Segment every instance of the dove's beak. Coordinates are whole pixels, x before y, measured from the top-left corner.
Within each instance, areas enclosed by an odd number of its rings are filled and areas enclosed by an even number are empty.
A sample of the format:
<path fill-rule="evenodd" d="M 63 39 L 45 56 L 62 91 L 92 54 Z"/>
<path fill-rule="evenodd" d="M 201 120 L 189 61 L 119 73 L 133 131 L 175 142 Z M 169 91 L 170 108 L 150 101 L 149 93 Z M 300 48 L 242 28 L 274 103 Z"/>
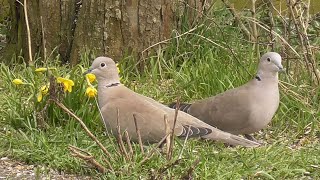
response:
<path fill-rule="evenodd" d="M 83 73 L 83 75 L 85 75 L 92 72 L 92 70 L 94 69 L 90 68 L 88 70 Z"/>
<path fill-rule="evenodd" d="M 277 67 L 279 68 L 278 72 L 282 73 L 280 72 L 285 72 L 286 70 L 287 69 L 282 67 L 284 66 L 281 65 Z"/>

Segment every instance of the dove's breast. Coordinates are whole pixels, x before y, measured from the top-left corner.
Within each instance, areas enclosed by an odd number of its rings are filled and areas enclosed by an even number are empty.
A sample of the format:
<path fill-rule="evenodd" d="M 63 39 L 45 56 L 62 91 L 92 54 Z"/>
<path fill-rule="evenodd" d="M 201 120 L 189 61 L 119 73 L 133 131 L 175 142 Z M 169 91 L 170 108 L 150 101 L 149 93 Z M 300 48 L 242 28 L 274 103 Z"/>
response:
<path fill-rule="evenodd" d="M 264 128 L 270 123 L 273 117 L 279 106 L 279 95 L 278 84 L 271 84 L 268 86 L 259 86 L 253 91 L 252 96 L 251 104 L 250 105 L 252 110 L 249 116 L 249 124 L 250 128 L 247 133 L 252 133 Z M 269 87 L 272 86 L 274 87 Z M 265 90 L 268 89 L 267 91 Z"/>

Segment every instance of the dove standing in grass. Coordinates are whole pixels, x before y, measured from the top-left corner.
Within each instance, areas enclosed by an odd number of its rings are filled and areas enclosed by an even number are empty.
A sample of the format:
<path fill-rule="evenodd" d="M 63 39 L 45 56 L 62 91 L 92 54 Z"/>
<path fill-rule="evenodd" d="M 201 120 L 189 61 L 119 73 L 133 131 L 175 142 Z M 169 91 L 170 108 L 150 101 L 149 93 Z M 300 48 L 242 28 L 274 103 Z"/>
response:
<path fill-rule="evenodd" d="M 117 68 L 115 63 L 111 58 L 105 57 L 97 57 L 94 61 L 87 73 L 92 73 L 96 75 L 98 83 L 98 97 L 99 105 L 105 125 L 115 135 L 117 135 L 117 118 L 119 118 L 119 123 L 122 131 L 127 130 L 129 135 L 133 141 L 137 141 L 138 139 L 135 128 L 133 114 L 135 114 L 138 126 L 140 129 L 141 138 L 144 143 L 151 143 L 160 141 L 166 134 L 165 130 L 164 115 L 167 114 L 168 123 L 171 129 L 173 126 L 175 111 L 172 109 L 152 99 L 136 93 L 120 83 Z M 216 140 L 233 145 L 239 145 L 247 147 L 254 147 L 260 144 L 249 140 L 217 129 L 184 112 L 180 112 L 179 111 L 174 133 L 179 137 L 200 137 L 208 139 Z M 119 110 L 119 117 L 116 115 Z"/>
<path fill-rule="evenodd" d="M 254 79 L 243 85 L 212 97 L 194 102 L 190 104 L 185 103 L 180 105 L 180 110 L 181 110 L 203 121 L 208 124 L 230 133 L 235 134 L 244 134 L 249 139 L 255 140 L 249 134 L 256 132 L 266 127 L 271 120 L 278 108 L 279 104 L 278 72 L 284 71 L 281 61 L 281 57 L 278 53 L 272 52 L 268 52 L 261 57 L 258 67 L 258 72 Z M 175 109 L 175 103 L 171 103 L 170 107 Z"/>

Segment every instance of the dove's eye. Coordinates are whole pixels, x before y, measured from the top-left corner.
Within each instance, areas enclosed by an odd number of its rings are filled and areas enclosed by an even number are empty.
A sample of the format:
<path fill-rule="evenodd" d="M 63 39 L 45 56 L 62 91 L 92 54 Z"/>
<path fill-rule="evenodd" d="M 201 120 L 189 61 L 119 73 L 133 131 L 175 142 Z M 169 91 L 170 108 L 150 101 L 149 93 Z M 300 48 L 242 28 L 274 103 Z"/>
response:
<path fill-rule="evenodd" d="M 270 62 L 272 60 L 269 58 L 267 58 L 267 61 Z"/>
<path fill-rule="evenodd" d="M 105 67 L 105 63 L 101 63 L 100 65 L 101 67 Z"/>

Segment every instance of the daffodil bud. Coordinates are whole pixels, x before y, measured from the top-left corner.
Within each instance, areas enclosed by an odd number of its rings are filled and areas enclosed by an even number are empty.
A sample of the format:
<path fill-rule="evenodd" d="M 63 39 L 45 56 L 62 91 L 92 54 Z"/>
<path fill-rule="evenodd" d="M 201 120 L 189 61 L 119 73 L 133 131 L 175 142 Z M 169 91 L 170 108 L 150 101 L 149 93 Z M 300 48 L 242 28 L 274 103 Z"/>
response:
<path fill-rule="evenodd" d="M 15 79 L 11 81 L 13 82 L 13 83 L 17 85 L 19 85 L 26 84 L 20 79 Z"/>

